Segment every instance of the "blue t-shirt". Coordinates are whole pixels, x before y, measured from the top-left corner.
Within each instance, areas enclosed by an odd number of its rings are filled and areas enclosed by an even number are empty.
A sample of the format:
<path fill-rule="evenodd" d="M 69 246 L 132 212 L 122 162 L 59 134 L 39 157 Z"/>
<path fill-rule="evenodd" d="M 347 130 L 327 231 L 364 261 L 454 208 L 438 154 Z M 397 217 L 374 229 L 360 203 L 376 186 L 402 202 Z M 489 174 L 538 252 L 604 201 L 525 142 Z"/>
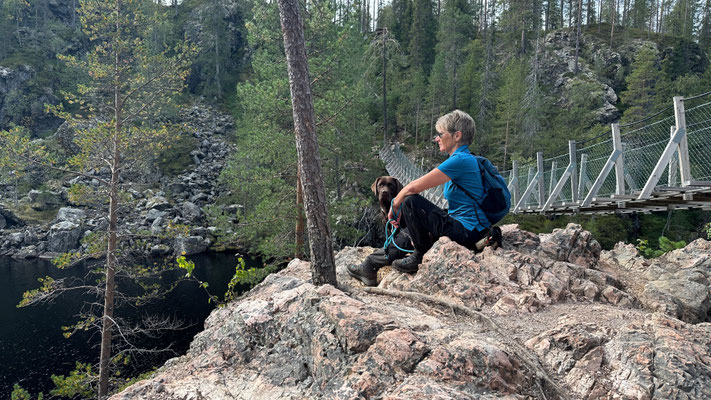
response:
<path fill-rule="evenodd" d="M 478 163 L 475 157 L 471 154 L 467 145 L 462 145 L 446 160 L 437 167 L 441 171 L 452 180 L 444 185 L 444 195 L 449 203 L 449 214 L 470 231 L 474 229 L 481 231 L 490 226 L 488 219 L 484 213 L 466 193 L 451 183 L 454 182 L 463 188 L 480 203 L 483 199 L 484 190 Z"/>

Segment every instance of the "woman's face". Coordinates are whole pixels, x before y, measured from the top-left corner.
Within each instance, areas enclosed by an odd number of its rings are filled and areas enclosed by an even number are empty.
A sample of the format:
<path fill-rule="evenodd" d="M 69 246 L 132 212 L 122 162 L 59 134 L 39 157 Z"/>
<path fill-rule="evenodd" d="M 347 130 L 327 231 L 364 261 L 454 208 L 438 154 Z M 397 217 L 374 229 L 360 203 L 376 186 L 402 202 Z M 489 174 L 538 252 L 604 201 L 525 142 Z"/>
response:
<path fill-rule="evenodd" d="M 438 133 L 435 137 L 435 142 L 438 143 L 440 152 L 446 153 L 451 155 L 455 151 L 457 147 L 455 137 L 456 133 L 451 133 L 443 129 L 438 127 L 437 130 Z"/>

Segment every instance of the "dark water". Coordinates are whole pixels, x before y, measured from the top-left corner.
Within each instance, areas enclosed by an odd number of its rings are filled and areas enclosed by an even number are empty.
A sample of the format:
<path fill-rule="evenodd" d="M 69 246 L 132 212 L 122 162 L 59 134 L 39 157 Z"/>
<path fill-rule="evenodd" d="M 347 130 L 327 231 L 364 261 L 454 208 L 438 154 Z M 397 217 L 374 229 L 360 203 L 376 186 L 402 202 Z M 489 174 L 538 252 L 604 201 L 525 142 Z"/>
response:
<path fill-rule="evenodd" d="M 69 276 L 84 276 L 88 269 L 84 266 L 78 266 L 65 270 L 59 270 L 46 260 L 16 260 L 0 256 L 0 399 L 9 399 L 14 383 L 18 383 L 32 393 L 47 392 L 52 388 L 51 375 L 66 375 L 73 369 L 77 361 L 94 363 L 98 361 L 100 339 L 98 334 L 76 334 L 68 339 L 63 337 L 61 327 L 72 324 L 83 300 L 77 295 L 65 295 L 51 304 L 16 309 L 24 291 L 39 287 L 37 279 L 46 276 L 57 278 Z M 182 282 L 166 298 L 159 303 L 122 312 L 125 316 L 138 318 L 142 315 L 150 313 L 176 317 L 194 324 L 190 328 L 162 336 L 157 343 L 141 343 L 145 345 L 171 346 L 178 354 L 184 354 L 193 336 L 202 330 L 204 321 L 215 306 L 208 302 L 208 295 L 193 282 Z M 223 295 L 234 272 L 236 261 L 235 255 L 220 253 L 211 253 L 190 257 L 196 264 L 195 276 L 208 283 L 211 293 Z M 159 364 L 176 355 L 173 352 L 135 358 L 143 370 Z M 248 266 L 259 266 L 258 261 L 247 260 Z"/>

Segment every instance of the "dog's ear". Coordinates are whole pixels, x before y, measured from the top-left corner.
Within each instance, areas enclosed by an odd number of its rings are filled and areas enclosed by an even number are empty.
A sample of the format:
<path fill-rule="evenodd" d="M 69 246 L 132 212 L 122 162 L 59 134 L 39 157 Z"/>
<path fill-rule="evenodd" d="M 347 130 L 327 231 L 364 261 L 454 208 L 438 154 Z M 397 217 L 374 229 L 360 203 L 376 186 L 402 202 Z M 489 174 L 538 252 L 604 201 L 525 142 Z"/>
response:
<path fill-rule="evenodd" d="M 379 181 L 384 177 L 378 177 L 373 183 L 371 187 L 371 189 L 376 197 L 377 195 L 377 187 L 379 183 Z"/>
<path fill-rule="evenodd" d="M 396 193 L 398 193 L 403 189 L 403 185 L 400 182 L 400 181 L 394 178 L 393 179 L 395 183 L 396 189 Z"/>

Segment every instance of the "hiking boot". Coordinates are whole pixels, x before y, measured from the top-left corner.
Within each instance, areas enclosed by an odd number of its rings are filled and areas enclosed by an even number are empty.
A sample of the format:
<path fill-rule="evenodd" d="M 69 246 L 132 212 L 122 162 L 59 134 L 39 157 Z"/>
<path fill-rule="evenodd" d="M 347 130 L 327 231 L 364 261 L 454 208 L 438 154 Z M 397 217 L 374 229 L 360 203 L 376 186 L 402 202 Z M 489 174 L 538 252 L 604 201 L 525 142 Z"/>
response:
<path fill-rule="evenodd" d="M 501 227 L 496 226 L 492 227 L 491 232 L 489 238 L 489 244 L 492 248 L 494 250 L 502 246 L 502 232 L 500 228 Z"/>
<path fill-rule="evenodd" d="M 348 273 L 354 278 L 357 279 L 367 286 L 377 286 L 377 272 L 366 262 L 364 262 L 359 265 L 352 264 L 347 266 Z"/>
<path fill-rule="evenodd" d="M 405 258 L 397 260 L 392 263 L 392 267 L 397 270 L 404 273 L 417 273 L 419 265 L 422 261 L 423 255 L 417 251 L 415 251 Z"/>

